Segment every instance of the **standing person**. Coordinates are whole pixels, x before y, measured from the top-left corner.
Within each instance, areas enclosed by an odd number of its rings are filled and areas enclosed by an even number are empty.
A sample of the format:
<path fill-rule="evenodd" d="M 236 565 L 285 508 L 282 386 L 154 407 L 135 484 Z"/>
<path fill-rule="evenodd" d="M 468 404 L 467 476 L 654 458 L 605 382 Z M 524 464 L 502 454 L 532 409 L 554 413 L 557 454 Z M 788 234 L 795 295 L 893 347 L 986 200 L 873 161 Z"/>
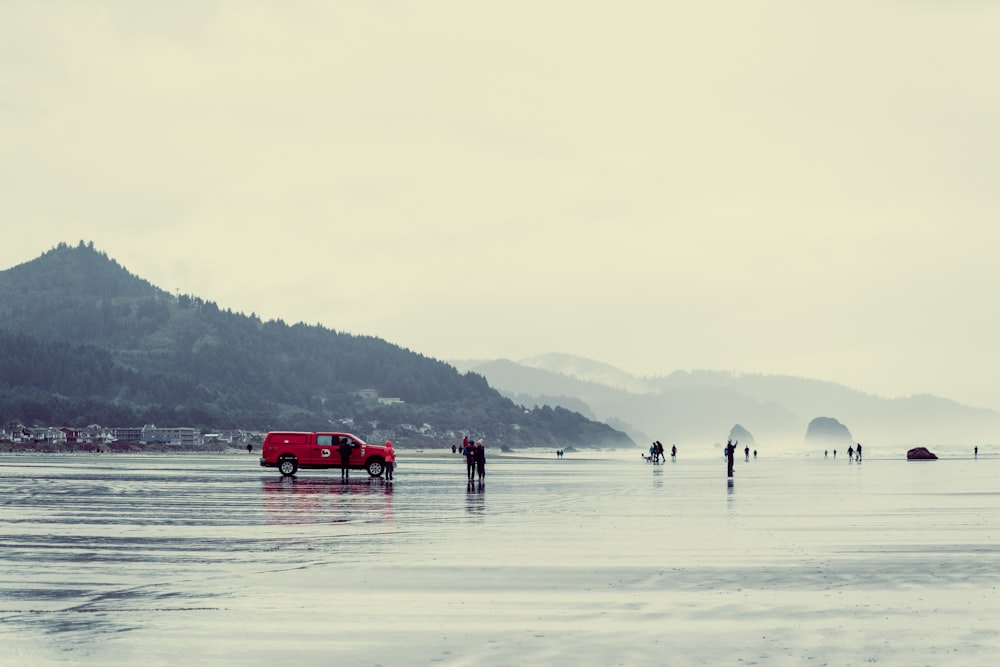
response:
<path fill-rule="evenodd" d="M 476 442 L 474 455 L 474 459 L 479 480 L 482 481 L 485 475 L 485 450 L 481 440 Z"/>
<path fill-rule="evenodd" d="M 978 458 L 978 446 L 975 446 L 974 449 L 974 458 Z"/>
<path fill-rule="evenodd" d="M 387 480 L 392 481 L 395 467 L 395 454 L 391 440 L 387 439 L 385 445 L 386 448 L 385 453 L 385 460 Z"/>
<path fill-rule="evenodd" d="M 677 449 L 676 445 L 672 445 L 671 454 L 672 459 L 676 459 Z"/>
<path fill-rule="evenodd" d="M 853 447 L 849 447 L 848 452 L 850 462 L 851 461 L 853 461 L 854 450 Z"/>
<path fill-rule="evenodd" d="M 856 450 L 856 460 L 861 463 L 862 457 L 862 447 L 860 443 L 857 443 Z"/>
<path fill-rule="evenodd" d="M 345 437 L 341 437 L 338 451 L 340 456 L 342 477 L 342 481 L 349 480 L 349 467 L 352 448 L 350 441 Z"/>
<path fill-rule="evenodd" d="M 727 462 L 727 477 L 733 477 L 734 471 L 734 454 L 738 441 L 734 443 L 732 440 L 727 442 L 726 452 Z"/>
<path fill-rule="evenodd" d="M 749 446 L 746 446 L 744 451 L 745 455 L 745 461 L 749 461 L 749 458 L 750 450 Z"/>
<path fill-rule="evenodd" d="M 472 481 L 474 477 L 475 463 L 475 453 L 473 444 L 468 442 L 467 441 L 463 449 L 463 453 L 466 459 L 467 469 L 467 476 L 469 481 Z"/>

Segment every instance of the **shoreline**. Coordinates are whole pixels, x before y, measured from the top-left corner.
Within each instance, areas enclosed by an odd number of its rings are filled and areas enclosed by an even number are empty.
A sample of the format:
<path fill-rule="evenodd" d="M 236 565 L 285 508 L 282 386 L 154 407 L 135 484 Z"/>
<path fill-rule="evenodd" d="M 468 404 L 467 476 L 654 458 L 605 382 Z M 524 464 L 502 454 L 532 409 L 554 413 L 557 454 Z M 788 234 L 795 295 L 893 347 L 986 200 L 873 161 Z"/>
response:
<path fill-rule="evenodd" d="M 257 444 L 249 454 L 244 447 L 236 447 L 220 443 L 194 446 L 130 443 L 115 443 L 108 445 L 52 443 L 29 444 L 0 441 L 0 456 L 10 455 L 14 456 L 35 455 L 41 456 L 162 455 L 174 456 L 217 455 L 259 458 L 261 449 Z M 635 458 L 638 466 L 654 468 L 669 467 L 690 462 L 723 459 L 721 450 L 708 446 L 698 452 L 686 447 L 676 459 L 654 464 L 639 460 L 639 455 L 646 453 L 642 448 L 602 449 L 564 449 L 565 455 L 560 461 Z M 841 451 L 836 458 L 830 456 L 824 457 L 822 451 L 783 449 L 764 451 L 758 460 L 745 461 L 737 456 L 737 470 L 746 465 L 760 464 L 766 461 L 804 460 L 819 463 L 857 465 L 864 464 L 850 461 Z M 935 445 L 928 448 L 939 456 L 935 461 L 997 460 L 1000 454 L 989 446 L 980 446 L 977 456 L 968 445 Z M 557 460 L 555 447 L 543 446 L 504 451 L 496 447 L 487 447 L 487 454 L 491 459 L 520 460 Z M 451 452 L 449 447 L 432 448 L 418 447 L 412 449 L 396 445 L 396 452 L 406 460 L 446 460 L 463 456 L 458 452 Z M 866 446 L 865 463 L 906 460 L 907 446 Z M 918 459 L 909 463 L 921 463 Z"/>

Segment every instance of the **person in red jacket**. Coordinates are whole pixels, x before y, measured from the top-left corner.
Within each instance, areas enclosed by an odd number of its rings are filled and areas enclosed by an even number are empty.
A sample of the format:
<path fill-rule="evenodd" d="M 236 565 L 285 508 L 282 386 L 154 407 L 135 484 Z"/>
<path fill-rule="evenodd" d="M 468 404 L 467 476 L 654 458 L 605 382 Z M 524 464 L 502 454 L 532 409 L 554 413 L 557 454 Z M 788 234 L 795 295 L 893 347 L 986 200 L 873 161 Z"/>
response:
<path fill-rule="evenodd" d="M 385 454 L 386 474 L 389 481 L 393 480 L 393 475 L 395 467 L 395 454 L 391 440 L 387 440 L 385 444 L 386 449 Z"/>

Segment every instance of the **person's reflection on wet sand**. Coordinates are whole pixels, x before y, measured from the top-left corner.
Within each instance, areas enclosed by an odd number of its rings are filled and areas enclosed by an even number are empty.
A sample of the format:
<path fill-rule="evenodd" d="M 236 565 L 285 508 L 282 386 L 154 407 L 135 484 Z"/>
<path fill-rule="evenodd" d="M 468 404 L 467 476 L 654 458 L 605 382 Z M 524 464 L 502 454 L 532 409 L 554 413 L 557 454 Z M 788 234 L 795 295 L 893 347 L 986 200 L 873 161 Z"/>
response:
<path fill-rule="evenodd" d="M 473 480 L 469 480 L 467 484 L 466 509 L 469 513 L 476 514 L 483 514 L 485 507 L 485 496 L 484 492 L 485 486 L 483 481 L 477 482 Z"/>

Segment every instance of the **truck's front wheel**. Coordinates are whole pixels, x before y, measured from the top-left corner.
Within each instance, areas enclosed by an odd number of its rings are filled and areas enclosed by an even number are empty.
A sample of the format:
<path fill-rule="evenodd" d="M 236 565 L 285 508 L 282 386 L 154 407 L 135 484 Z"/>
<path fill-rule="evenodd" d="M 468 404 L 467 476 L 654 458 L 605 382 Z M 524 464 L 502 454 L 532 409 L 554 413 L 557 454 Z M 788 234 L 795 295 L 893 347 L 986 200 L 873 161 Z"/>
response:
<path fill-rule="evenodd" d="M 383 474 L 385 467 L 384 461 L 380 458 L 373 458 L 368 461 L 366 468 L 370 477 L 377 477 Z"/>

